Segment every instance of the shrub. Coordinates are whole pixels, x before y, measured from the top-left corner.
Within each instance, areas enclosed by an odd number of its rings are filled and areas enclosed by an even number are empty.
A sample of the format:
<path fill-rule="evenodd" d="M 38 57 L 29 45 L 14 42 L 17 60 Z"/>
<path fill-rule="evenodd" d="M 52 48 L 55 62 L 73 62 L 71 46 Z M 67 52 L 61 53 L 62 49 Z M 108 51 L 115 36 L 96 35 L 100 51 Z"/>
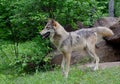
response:
<path fill-rule="evenodd" d="M 88 0 L 63 0 L 65 1 L 57 0 L 19 0 L 1 0 L 0 5 L 0 14 L 1 12 L 0 19 L 0 31 L 3 31 L 1 32 L 0 33 L 0 38 L 5 39 L 10 39 L 16 41 L 24 41 L 29 40 L 33 38 L 37 35 L 38 29 L 41 30 L 44 26 L 44 24 L 47 18 L 53 18 L 60 22 L 64 27 L 67 24 L 72 24 L 70 25 L 74 28 L 76 28 L 76 22 L 79 21 L 83 22 L 85 26 L 86 25 L 92 25 L 92 24 L 96 19 L 107 15 L 107 10 L 109 9 L 105 6 L 107 6 L 107 1 Z M 61 5 L 62 3 L 62 7 Z"/>
<path fill-rule="evenodd" d="M 120 10 L 119 12 L 120 6 L 120 1 L 119 0 L 115 0 L 115 16 L 119 17 L 120 15 Z"/>
<path fill-rule="evenodd" d="M 39 37 L 35 37 L 37 38 L 32 39 L 32 41 L 28 41 L 24 43 L 19 43 L 18 46 L 18 56 L 15 56 L 15 52 L 14 47 L 15 49 L 14 43 L 13 45 L 11 41 L 11 43 L 6 43 L 2 45 L 1 46 L 0 57 L 2 58 L 0 62 L 0 65 L 3 65 L 1 64 L 6 65 L 4 64 L 11 66 L 15 66 L 15 67 L 18 73 L 19 72 L 28 72 L 26 73 L 32 72 L 36 70 L 45 70 L 50 68 L 49 62 L 49 58 L 48 60 L 45 60 L 45 57 L 50 50 L 52 50 L 49 46 L 49 40 L 44 40 Z"/>
<path fill-rule="evenodd" d="M 107 5 L 107 1 L 92 0 L 62 0 L 64 1 L 58 0 L 1 0 L 0 5 L 0 39 L 8 40 L 12 41 L 10 42 L 1 41 L 0 52 L 1 62 L 0 60 L 0 65 L 5 65 L 12 66 L 16 65 L 16 70 L 20 72 L 23 71 L 34 71 L 37 69 L 44 69 L 49 68 L 48 63 L 49 65 L 49 59 L 44 59 L 47 53 L 51 50 L 49 42 L 49 40 L 44 40 L 38 37 L 37 34 L 38 31 L 43 29 L 47 20 L 47 18 L 51 18 L 55 19 L 59 22 L 64 26 L 67 24 L 69 24 L 73 27 L 71 28 L 76 28 L 76 22 L 79 21 L 83 22 L 85 26 L 86 25 L 92 25 L 92 22 L 98 18 L 107 15 L 106 10 L 107 10 L 106 3 Z M 61 5 L 62 3 L 62 7 Z"/>

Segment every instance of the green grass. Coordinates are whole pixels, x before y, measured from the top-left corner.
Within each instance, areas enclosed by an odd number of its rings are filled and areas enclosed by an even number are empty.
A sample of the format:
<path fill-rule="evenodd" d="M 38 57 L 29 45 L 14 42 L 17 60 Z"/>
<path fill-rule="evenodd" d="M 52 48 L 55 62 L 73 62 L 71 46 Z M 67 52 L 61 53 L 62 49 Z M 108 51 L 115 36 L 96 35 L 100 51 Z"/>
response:
<path fill-rule="evenodd" d="M 14 53 L 14 48 L 13 44 L 10 43 L 12 42 L 7 42 L 1 41 L 0 52 L 0 84 L 120 84 L 120 67 L 113 67 L 108 69 L 95 71 L 92 71 L 88 69 L 84 70 L 79 70 L 76 65 L 72 66 L 71 65 L 69 76 L 67 79 L 64 78 L 61 73 L 61 69 L 56 69 L 53 71 L 39 72 L 33 73 L 35 74 L 31 74 L 17 73 L 23 68 L 15 66 L 14 64 L 16 61 Z M 39 48 L 38 43 L 40 42 L 36 43 L 35 44 L 36 40 L 34 41 L 29 41 L 24 43 L 20 43 L 18 49 L 19 47 L 19 57 L 26 56 L 36 57 L 41 58 L 40 56 L 44 55 L 46 51 L 46 49 L 43 49 L 44 45 L 45 44 L 39 44 L 41 45 Z M 20 61 L 22 59 L 17 59 L 17 61 Z M 83 60 L 82 63 L 84 62 Z"/>
<path fill-rule="evenodd" d="M 87 70 L 89 69 L 85 70 L 80 70 L 74 66 L 72 66 L 70 70 L 69 77 L 66 79 L 62 76 L 61 71 L 62 70 L 58 69 L 53 71 L 41 72 L 36 72 L 35 74 L 29 75 L 18 76 L 7 74 L 6 75 L 2 73 L 0 73 L 0 84 L 120 84 L 120 67 L 114 67 L 102 70 L 95 71 Z"/>

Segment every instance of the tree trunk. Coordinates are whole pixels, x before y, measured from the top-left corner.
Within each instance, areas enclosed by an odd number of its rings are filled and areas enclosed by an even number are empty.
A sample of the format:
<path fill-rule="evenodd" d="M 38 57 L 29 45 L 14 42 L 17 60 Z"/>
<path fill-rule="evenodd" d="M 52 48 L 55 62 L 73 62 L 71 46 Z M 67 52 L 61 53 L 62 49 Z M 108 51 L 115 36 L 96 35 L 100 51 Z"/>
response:
<path fill-rule="evenodd" d="M 114 0 L 109 0 L 109 15 L 110 17 L 114 17 Z"/>

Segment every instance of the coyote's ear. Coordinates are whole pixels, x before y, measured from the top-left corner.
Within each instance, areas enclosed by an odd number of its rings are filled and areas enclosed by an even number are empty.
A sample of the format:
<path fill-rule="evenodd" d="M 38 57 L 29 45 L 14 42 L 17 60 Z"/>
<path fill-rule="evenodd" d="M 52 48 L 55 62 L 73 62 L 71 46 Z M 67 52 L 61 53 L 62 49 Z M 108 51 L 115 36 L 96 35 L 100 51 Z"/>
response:
<path fill-rule="evenodd" d="M 57 25 L 55 20 L 53 18 L 51 21 L 52 25 L 56 27 Z"/>

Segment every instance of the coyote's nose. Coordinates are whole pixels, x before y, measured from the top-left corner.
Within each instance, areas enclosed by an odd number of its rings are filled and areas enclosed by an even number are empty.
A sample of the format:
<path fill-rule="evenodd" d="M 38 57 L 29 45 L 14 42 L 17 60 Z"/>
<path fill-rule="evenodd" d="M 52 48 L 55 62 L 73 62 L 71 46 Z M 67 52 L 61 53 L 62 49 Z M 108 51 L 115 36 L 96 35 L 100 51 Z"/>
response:
<path fill-rule="evenodd" d="M 42 36 L 41 32 L 38 32 L 38 33 L 40 36 L 41 38 Z"/>
<path fill-rule="evenodd" d="M 40 33 L 39 31 L 39 35 L 42 35 L 41 31 Z"/>

